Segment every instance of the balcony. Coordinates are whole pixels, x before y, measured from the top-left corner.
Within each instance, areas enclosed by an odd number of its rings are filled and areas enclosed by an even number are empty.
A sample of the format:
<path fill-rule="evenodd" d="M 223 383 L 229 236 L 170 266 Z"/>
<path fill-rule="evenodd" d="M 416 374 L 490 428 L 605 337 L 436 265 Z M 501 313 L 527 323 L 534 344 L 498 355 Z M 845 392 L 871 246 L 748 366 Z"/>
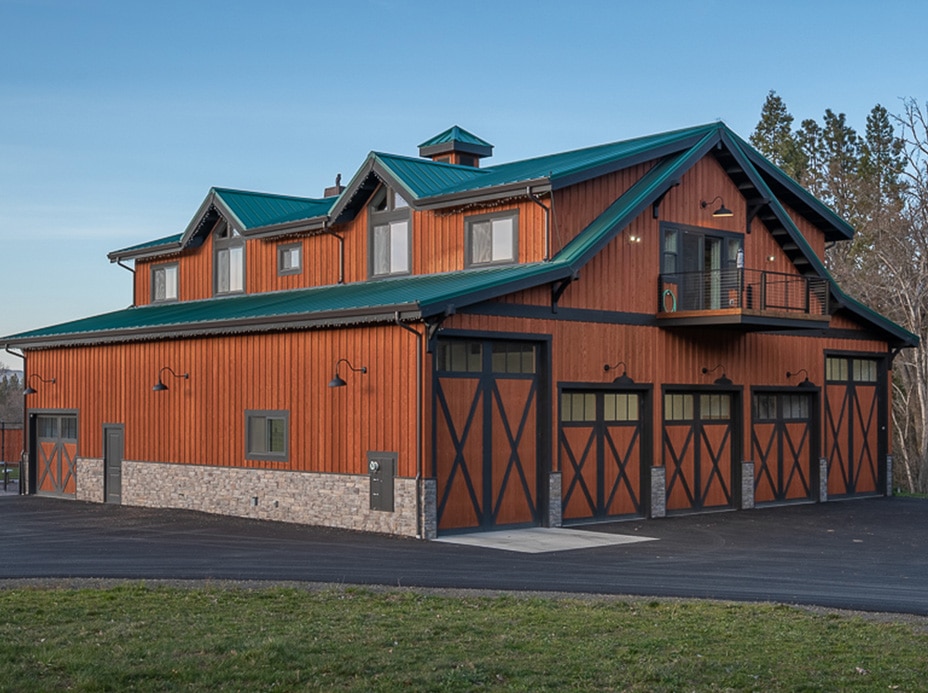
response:
<path fill-rule="evenodd" d="M 746 330 L 823 329 L 829 325 L 828 282 L 821 278 L 759 270 L 731 268 L 659 275 L 657 322 L 663 327 L 728 326 Z"/>

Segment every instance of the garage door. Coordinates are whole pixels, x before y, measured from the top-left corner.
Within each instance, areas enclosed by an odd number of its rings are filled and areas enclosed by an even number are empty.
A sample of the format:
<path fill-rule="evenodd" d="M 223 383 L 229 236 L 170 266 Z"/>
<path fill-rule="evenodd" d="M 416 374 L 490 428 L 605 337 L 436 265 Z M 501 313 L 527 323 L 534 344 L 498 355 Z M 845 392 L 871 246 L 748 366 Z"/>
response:
<path fill-rule="evenodd" d="M 828 482 L 828 497 L 878 494 L 882 492 L 884 471 L 881 464 L 886 446 L 885 435 L 887 413 L 885 402 L 886 382 L 878 360 L 856 357 L 830 356 L 826 358 L 825 449 L 829 465 Z"/>
<path fill-rule="evenodd" d="M 645 412 L 641 392 L 565 390 L 560 395 L 558 445 L 559 465 L 562 475 L 562 516 L 564 521 L 601 519 L 626 516 L 639 517 L 644 515 L 645 480 L 643 446 L 643 423 Z"/>
<path fill-rule="evenodd" d="M 538 348 L 534 343 L 488 340 L 442 340 L 436 348 L 433 411 L 434 474 L 438 483 L 438 530 L 537 524 L 541 521 L 539 504 L 541 479 L 538 450 L 539 423 Z"/>
<path fill-rule="evenodd" d="M 714 509 L 733 507 L 733 435 L 734 395 L 729 393 L 666 392 L 664 396 L 663 455 L 666 477 L 666 507 L 668 511 Z"/>
<path fill-rule="evenodd" d="M 42 414 L 33 416 L 35 439 L 36 490 L 39 494 L 60 496 L 65 495 L 74 496 L 76 489 L 77 426 L 77 417 L 73 415 Z"/>
<path fill-rule="evenodd" d="M 814 500 L 817 487 L 817 464 L 812 453 L 816 447 L 813 442 L 814 394 L 791 391 L 787 392 L 755 392 L 752 401 L 752 450 L 754 465 L 756 503 L 802 501 Z"/>

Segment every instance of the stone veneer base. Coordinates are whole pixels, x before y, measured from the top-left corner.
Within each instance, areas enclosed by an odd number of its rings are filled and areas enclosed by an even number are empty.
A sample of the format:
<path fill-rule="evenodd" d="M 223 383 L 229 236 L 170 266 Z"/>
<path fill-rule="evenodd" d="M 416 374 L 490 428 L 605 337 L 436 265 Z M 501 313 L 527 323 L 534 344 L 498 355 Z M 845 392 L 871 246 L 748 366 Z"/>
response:
<path fill-rule="evenodd" d="M 394 489 L 395 510 L 391 512 L 370 510 L 369 475 L 357 475 L 252 469 L 180 464 L 124 461 L 122 465 L 122 501 L 123 505 L 185 509 L 231 516 L 333 527 L 414 537 L 418 535 L 416 516 L 416 481 L 411 478 L 396 478 Z M 78 462 L 77 499 L 103 502 L 103 461 L 85 459 Z"/>

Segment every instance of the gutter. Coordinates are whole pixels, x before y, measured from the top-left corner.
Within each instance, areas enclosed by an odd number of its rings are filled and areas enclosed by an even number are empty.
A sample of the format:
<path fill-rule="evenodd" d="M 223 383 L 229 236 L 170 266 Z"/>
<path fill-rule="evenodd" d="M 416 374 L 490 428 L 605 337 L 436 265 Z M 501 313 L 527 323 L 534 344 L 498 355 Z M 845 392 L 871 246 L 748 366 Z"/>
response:
<path fill-rule="evenodd" d="M 133 276 L 132 285 L 132 302 L 131 307 L 135 307 L 137 305 L 136 284 L 135 277 L 136 273 L 136 269 L 128 266 L 123 263 L 122 259 L 117 258 L 116 264 L 130 272 Z"/>
<path fill-rule="evenodd" d="M 542 203 L 539 197 L 533 193 L 531 186 L 526 186 L 526 193 L 527 197 L 543 209 L 544 213 L 543 246 L 544 250 L 543 257 L 543 261 L 547 262 L 550 258 L 550 222 L 551 208 Z"/>

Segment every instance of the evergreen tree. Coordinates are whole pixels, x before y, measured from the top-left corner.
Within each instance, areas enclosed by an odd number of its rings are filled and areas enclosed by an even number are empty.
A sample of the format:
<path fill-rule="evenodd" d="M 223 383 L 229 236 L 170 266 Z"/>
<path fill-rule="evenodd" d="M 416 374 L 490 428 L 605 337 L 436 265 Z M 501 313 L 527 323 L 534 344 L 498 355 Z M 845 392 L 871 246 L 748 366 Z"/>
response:
<path fill-rule="evenodd" d="M 805 163 L 803 155 L 792 132 L 793 117 L 788 111 L 781 97 L 771 90 L 768 94 L 761 110 L 761 117 L 750 139 L 752 145 L 786 173 L 796 180 L 801 181 L 805 172 Z"/>

